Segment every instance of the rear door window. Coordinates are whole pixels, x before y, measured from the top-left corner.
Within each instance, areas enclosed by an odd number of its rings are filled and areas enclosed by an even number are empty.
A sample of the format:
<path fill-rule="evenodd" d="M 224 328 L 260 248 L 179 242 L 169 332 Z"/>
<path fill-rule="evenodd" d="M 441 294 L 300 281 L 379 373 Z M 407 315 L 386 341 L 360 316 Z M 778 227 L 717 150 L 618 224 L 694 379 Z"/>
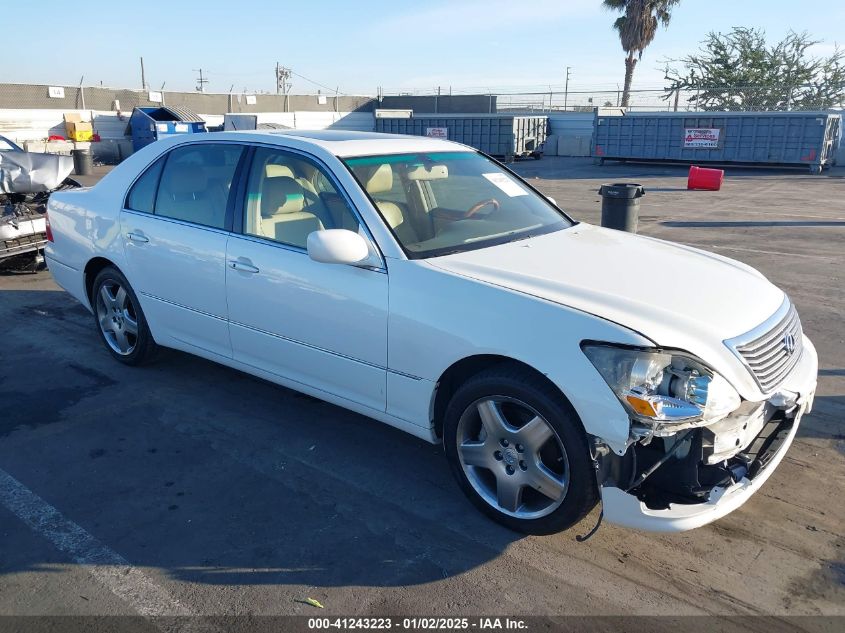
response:
<path fill-rule="evenodd" d="M 179 147 L 170 152 L 162 172 L 155 201 L 154 213 L 160 216 L 220 229 L 226 228 L 226 213 L 231 186 L 244 146 L 218 143 L 203 143 Z"/>

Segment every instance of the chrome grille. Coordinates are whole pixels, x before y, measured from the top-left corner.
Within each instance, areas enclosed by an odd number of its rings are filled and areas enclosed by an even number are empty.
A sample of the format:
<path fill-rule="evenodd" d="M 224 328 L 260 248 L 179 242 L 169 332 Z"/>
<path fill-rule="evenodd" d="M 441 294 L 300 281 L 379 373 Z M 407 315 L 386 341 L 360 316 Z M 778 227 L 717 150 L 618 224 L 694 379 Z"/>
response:
<path fill-rule="evenodd" d="M 739 356 L 748 367 L 764 394 L 773 391 L 786 377 L 799 360 L 803 346 L 802 328 L 797 312 L 792 304 L 787 299 L 774 316 L 761 326 L 742 336 L 726 342 Z"/>

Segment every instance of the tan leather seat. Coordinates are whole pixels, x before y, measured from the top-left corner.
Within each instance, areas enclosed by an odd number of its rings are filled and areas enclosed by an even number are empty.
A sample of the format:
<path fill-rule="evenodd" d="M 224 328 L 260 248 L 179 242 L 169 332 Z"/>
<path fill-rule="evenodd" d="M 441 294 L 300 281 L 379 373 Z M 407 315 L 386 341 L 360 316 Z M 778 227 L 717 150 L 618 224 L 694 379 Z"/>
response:
<path fill-rule="evenodd" d="M 382 215 L 402 243 L 414 243 L 419 241 L 416 230 L 404 216 L 401 207 L 395 203 L 379 199 L 377 194 L 391 191 L 393 187 L 393 171 L 390 164 L 382 164 L 369 173 L 365 181 L 365 189 L 372 197 Z"/>
<path fill-rule="evenodd" d="M 168 217 L 219 228 L 223 228 L 227 201 L 218 188 L 210 185 L 205 167 L 201 165 L 175 165 L 165 171 L 156 205 L 156 214 Z"/>
<path fill-rule="evenodd" d="M 283 176 L 293 178 L 294 176 L 292 171 L 289 166 L 278 164 L 268 163 L 265 167 L 265 174 L 266 178 L 271 178 Z"/>
<path fill-rule="evenodd" d="M 286 165 L 269 163 L 265 167 L 265 175 L 267 178 L 284 177 L 293 178 L 304 189 L 312 193 L 317 194 L 316 189 L 312 183 L 307 178 L 301 177 L 296 177 L 294 173 L 290 167 Z"/>
<path fill-rule="evenodd" d="M 317 216 L 303 210 L 305 205 L 305 196 L 302 186 L 289 176 L 278 176 L 264 179 L 260 203 L 260 234 L 282 242 L 305 248 L 308 234 L 324 228 Z"/>

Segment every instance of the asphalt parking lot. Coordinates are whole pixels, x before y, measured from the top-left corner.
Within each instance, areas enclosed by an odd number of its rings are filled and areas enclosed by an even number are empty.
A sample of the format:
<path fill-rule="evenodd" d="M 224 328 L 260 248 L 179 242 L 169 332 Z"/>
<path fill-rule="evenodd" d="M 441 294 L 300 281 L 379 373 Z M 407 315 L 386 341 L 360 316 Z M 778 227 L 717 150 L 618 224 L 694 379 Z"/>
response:
<path fill-rule="evenodd" d="M 639 232 L 704 248 L 755 266 L 790 294 L 821 357 L 815 410 L 804 418 L 796 443 L 762 491 L 740 510 L 710 526 L 678 535 L 651 535 L 605 525 L 585 544 L 574 540 L 593 526 L 597 511 L 571 531 L 551 537 L 521 537 L 486 520 L 462 497 L 438 448 L 358 415 L 185 354 L 168 351 L 152 366 L 134 370 L 112 362 L 97 337 L 91 315 L 54 284 L 49 273 L 0 272 L 0 614 L 160 614 L 303 614 L 307 615 L 488 614 L 554 615 L 597 614 L 845 615 L 845 327 L 845 168 L 814 176 L 801 171 L 730 169 L 721 192 L 687 192 L 685 169 L 671 166 L 592 165 L 588 158 L 517 162 L 514 168 L 580 220 L 598 222 L 601 206 L 596 191 L 602 182 L 636 181 L 645 184 Z M 662 286 L 696 286 L 681 270 L 655 270 L 649 279 L 630 279 L 659 301 Z M 750 623 L 745 627 L 773 629 L 772 622 Z M 323 603 L 322 612 L 304 602 L 307 597 Z"/>

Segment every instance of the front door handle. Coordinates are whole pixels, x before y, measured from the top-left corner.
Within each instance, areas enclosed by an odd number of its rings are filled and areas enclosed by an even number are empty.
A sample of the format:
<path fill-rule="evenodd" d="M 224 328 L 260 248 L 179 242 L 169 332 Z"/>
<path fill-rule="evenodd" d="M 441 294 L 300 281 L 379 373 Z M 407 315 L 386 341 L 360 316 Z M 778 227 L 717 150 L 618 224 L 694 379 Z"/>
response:
<path fill-rule="evenodd" d="M 148 243 L 150 239 L 141 233 L 134 232 L 130 232 L 125 235 L 129 240 L 141 243 Z"/>
<path fill-rule="evenodd" d="M 242 272 L 255 273 L 259 273 L 259 268 L 253 265 L 240 260 L 230 260 L 229 265 L 232 269 L 237 270 Z"/>

